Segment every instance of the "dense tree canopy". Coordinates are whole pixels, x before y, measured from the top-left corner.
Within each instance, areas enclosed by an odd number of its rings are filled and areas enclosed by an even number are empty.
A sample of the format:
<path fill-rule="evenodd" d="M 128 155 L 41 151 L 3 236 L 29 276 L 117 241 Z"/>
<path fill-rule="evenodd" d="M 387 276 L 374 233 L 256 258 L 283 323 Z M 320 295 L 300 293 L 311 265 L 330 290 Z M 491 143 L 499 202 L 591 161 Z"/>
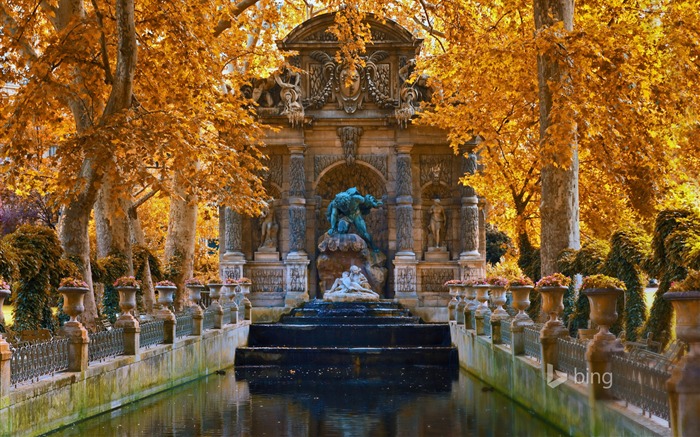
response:
<path fill-rule="evenodd" d="M 86 280 L 91 280 L 88 222 L 99 192 L 115 205 L 104 204 L 111 216 L 131 216 L 145 198 L 160 203 L 170 194 L 170 230 L 175 229 L 172 210 L 190 210 L 178 219 L 195 222 L 198 202 L 225 204 L 242 213 L 258 214 L 265 198 L 259 174 L 264 164 L 263 129 L 255 118 L 253 102 L 242 92 L 255 77 L 266 76 L 283 64 L 283 55 L 273 49 L 275 40 L 312 15 L 327 11 L 339 11 L 332 32 L 343 45 L 336 58 L 360 64 L 372 31 L 361 21 L 367 11 L 394 19 L 426 41 L 416 74 L 430 74 L 433 100 L 414 121 L 445 128 L 455 149 L 476 137 L 484 171 L 464 179 L 491 203 L 498 226 L 519 241 L 538 242 L 542 208 L 553 195 L 541 192 L 547 177 L 580 164 L 581 219 L 584 236 L 608 237 L 617 225 L 639 222 L 650 230 L 657 209 L 694 193 L 688 182 L 698 179 L 700 98 L 700 13 L 693 3 L 662 0 L 594 0 L 581 3 L 519 0 L 482 3 L 465 0 L 274 1 L 270 0 L 160 2 L 151 0 L 8 0 L 0 4 L 0 85 L 14 84 L 0 109 L 0 155 L 3 159 L 2 183 L 19 193 L 52 193 L 51 199 L 63 205 L 60 239 L 67 256 L 78 264 Z M 98 233 L 124 233 L 125 226 L 97 226 Z M 169 233 L 170 257 L 183 248 Z M 143 235 L 138 244 L 165 240 Z"/>

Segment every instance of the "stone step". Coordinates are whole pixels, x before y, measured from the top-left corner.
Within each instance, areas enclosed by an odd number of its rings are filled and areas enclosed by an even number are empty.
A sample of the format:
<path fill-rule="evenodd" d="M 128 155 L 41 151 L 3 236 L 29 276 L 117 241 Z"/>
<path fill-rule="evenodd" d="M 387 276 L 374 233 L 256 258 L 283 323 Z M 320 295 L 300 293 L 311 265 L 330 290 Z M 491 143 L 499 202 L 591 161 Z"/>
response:
<path fill-rule="evenodd" d="M 448 391 L 460 372 L 456 364 L 447 368 L 443 365 L 433 366 L 414 365 L 410 366 L 370 366 L 366 367 L 344 366 L 319 366 L 309 365 L 287 366 L 235 366 L 235 375 L 237 380 L 250 380 L 251 388 L 255 388 L 256 392 L 273 394 L 288 393 L 298 393 L 300 386 L 308 388 L 310 392 L 326 390 L 328 382 L 337 384 L 338 380 L 343 383 L 343 397 L 351 396 L 349 392 L 356 393 L 360 403 L 371 401 L 367 396 L 368 390 L 374 393 L 390 393 L 394 395 L 405 391 L 414 393 L 418 384 L 422 393 L 434 393 Z"/>
<path fill-rule="evenodd" d="M 389 365 L 393 366 L 416 365 L 440 365 L 447 366 L 456 362 L 456 349 L 451 347 L 438 346 L 434 347 L 401 347 L 385 348 L 371 347 L 363 348 L 309 347 L 294 348 L 286 347 L 243 347 L 236 349 L 235 367 L 268 365 L 281 366 L 313 365 L 322 366 L 333 366 L 361 368 L 367 366 L 382 366 Z"/>
<path fill-rule="evenodd" d="M 327 326 L 328 325 L 366 325 L 389 324 L 419 324 L 421 321 L 419 317 L 411 316 L 403 316 L 397 317 L 391 316 L 383 317 L 361 316 L 350 316 L 328 315 L 326 316 L 290 317 L 283 317 L 281 321 L 281 325 L 312 325 L 314 324 Z"/>
<path fill-rule="evenodd" d="M 311 324 L 306 325 L 255 324 L 250 327 L 248 343 L 248 347 L 267 346 L 309 347 L 382 347 L 435 346 L 450 346 L 450 335 L 449 326 L 445 324 L 344 324 L 322 325 Z"/>

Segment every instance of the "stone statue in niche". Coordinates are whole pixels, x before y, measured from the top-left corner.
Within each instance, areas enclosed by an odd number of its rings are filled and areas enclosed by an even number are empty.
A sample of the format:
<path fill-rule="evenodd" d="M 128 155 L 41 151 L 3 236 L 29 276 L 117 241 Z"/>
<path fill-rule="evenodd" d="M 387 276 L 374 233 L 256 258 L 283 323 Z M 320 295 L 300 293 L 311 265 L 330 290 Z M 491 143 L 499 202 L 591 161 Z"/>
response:
<path fill-rule="evenodd" d="M 349 271 L 344 271 L 340 278 L 336 279 L 330 289 L 324 293 L 324 300 L 339 302 L 374 301 L 379 301 L 379 295 L 371 289 L 369 282 L 359 267 L 355 265 L 351 265 Z"/>
<path fill-rule="evenodd" d="M 261 243 L 258 249 L 260 251 L 277 251 L 279 225 L 276 219 L 273 207 L 271 203 L 264 215 L 261 225 Z"/>
<path fill-rule="evenodd" d="M 382 201 L 376 200 L 373 196 L 368 194 L 363 196 L 358 192 L 357 188 L 353 187 L 336 195 L 333 201 L 331 201 L 328 207 L 326 216 L 331 226 L 327 233 L 331 236 L 335 234 L 347 234 L 350 230 L 350 225 L 353 224 L 357 232 L 369 245 L 375 252 L 379 250 L 373 244 L 372 239 L 367 230 L 365 221 L 363 216 L 368 215 L 371 209 L 383 205 Z"/>
<path fill-rule="evenodd" d="M 430 209 L 430 219 L 428 228 L 429 248 L 444 248 L 445 243 L 442 237 L 445 228 L 446 220 L 445 210 L 441 203 L 440 198 L 435 198 Z"/>

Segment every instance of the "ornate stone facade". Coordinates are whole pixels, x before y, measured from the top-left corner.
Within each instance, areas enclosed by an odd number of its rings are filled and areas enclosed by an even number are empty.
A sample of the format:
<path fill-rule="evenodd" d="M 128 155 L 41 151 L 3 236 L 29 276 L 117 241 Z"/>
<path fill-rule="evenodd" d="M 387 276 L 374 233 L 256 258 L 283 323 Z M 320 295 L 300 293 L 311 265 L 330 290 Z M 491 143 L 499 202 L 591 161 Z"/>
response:
<path fill-rule="evenodd" d="M 459 176 L 476 168 L 476 157 L 467 159 L 454 155 L 444 132 L 429 127 L 412 125 L 412 119 L 431 95 L 424 75 L 412 75 L 415 65 L 414 59 L 422 41 L 390 20 L 367 16 L 374 40 L 367 47 L 364 66 L 353 68 L 334 59 L 339 44 L 327 30 L 333 23 L 333 14 L 314 17 L 294 30 L 279 43 L 281 49 L 297 53 L 291 62 L 301 71 L 298 75 L 285 70 L 252 84 L 251 95 L 258 103 L 258 114 L 263 122 L 276 127 L 267 133 L 268 168 L 265 185 L 276 200 L 279 257 L 254 257 L 260 245 L 261 218 L 226 219 L 222 226 L 226 228 L 225 249 L 237 248 L 243 256 L 225 263 L 228 274 L 254 277 L 253 294 L 284 292 L 286 306 L 323 294 L 317 262 L 321 255 L 318 245 L 329 228 L 328 206 L 337 193 L 352 187 L 383 202 L 364 217 L 367 229 L 379 253 L 386 255 L 386 279 L 375 291 L 383 298 L 393 298 L 411 307 L 430 306 L 432 311 L 424 314 L 429 321 L 442 317 L 434 302 L 441 302 L 448 291 L 441 286 L 448 278 L 481 271 L 484 263 L 481 207 L 473 190 L 459 187 Z M 428 256 L 430 209 L 437 197 L 444 207 L 445 220 L 440 226 L 437 248 L 441 253 Z M 298 111 L 295 119 L 290 118 L 290 111 Z M 465 251 L 470 253 L 468 260 L 461 257 Z M 366 269 L 381 268 L 370 263 Z M 474 149 L 471 143 L 464 151 Z"/>

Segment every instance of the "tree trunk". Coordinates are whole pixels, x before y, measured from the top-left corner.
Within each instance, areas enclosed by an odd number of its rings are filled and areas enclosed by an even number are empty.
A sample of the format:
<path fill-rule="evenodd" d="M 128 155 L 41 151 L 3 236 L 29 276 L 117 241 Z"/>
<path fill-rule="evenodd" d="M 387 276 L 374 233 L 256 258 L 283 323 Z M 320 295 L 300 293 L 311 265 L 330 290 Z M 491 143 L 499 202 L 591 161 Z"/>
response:
<path fill-rule="evenodd" d="M 184 288 L 184 281 L 193 275 L 197 211 L 197 197 L 188 195 L 182 187 L 183 176 L 177 170 L 174 177 L 173 190 L 170 201 L 169 222 L 165 248 L 165 260 L 168 265 L 174 267 L 171 279 L 177 286 L 178 290 L 174 304 L 177 310 L 181 310 L 184 306 L 187 294 Z"/>
<path fill-rule="evenodd" d="M 148 313 L 152 313 L 154 308 L 155 300 L 155 296 L 153 280 L 151 275 L 149 258 L 146 254 L 141 273 L 142 283 L 141 287 L 144 307 Z M 134 204 L 129 210 L 129 221 L 131 232 L 131 239 L 132 243 L 145 248 L 146 247 L 145 238 L 138 216 L 137 209 Z"/>
<path fill-rule="evenodd" d="M 544 277 L 557 271 L 556 261 L 559 254 L 565 248 L 580 249 L 578 183 L 578 157 L 575 121 L 570 119 L 568 144 L 564 147 L 569 147 L 571 159 L 564 160 L 557 156 L 545 157 L 541 174 L 541 273 Z M 545 53 L 538 56 L 538 71 L 540 106 L 540 142 L 548 141 L 553 95 L 548 84 L 561 84 L 566 81 L 564 68 L 550 55 Z M 558 22 L 563 22 L 566 30 L 573 31 L 574 4 L 573 0 L 534 0 L 534 10 L 536 29 L 540 30 L 553 25 Z"/>
<path fill-rule="evenodd" d="M 118 254 L 126 256 L 128 267 L 127 275 L 134 275 L 133 262 L 128 213 L 128 202 L 123 197 L 123 193 L 119 193 L 115 189 L 115 183 L 110 176 L 106 176 L 94 206 L 95 218 L 97 250 L 97 258 L 103 258 L 112 254 Z"/>
<path fill-rule="evenodd" d="M 88 284 L 91 291 L 85 295 L 84 302 L 85 309 L 81 316 L 81 321 L 87 328 L 92 329 L 96 326 L 97 314 L 97 308 L 93 291 L 91 268 L 89 254 L 90 252 L 88 230 L 89 218 L 91 207 L 82 202 L 74 201 L 64 207 L 59 225 L 59 237 L 66 256 L 70 259 L 77 262 L 81 272 L 82 277 Z"/>

